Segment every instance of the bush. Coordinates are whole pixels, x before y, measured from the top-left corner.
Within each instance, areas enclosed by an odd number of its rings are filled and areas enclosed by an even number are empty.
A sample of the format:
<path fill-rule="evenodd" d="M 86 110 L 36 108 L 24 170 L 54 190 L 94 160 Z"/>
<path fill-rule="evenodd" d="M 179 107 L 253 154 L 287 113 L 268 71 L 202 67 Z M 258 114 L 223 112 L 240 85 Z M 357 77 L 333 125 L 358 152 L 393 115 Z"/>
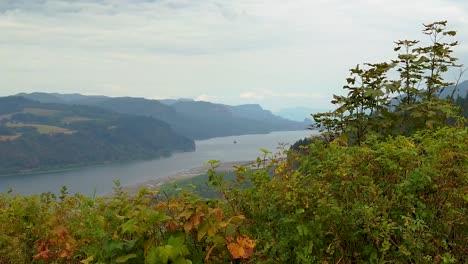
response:
<path fill-rule="evenodd" d="M 371 138 L 361 146 L 345 147 L 337 143 L 326 145 L 318 141 L 308 147 L 308 155 L 299 157 L 300 168 L 293 170 L 287 161 L 276 168 L 277 175 L 271 179 L 264 170 L 256 172 L 252 179 L 254 186 L 241 194 L 240 207 L 248 220 L 251 236 L 257 239 L 256 262 L 307 263 L 360 263 L 364 262 L 379 263 L 447 263 L 468 261 L 468 184 L 468 129 L 445 128 L 435 131 L 423 131 L 412 137 L 397 136 L 381 142 Z"/>

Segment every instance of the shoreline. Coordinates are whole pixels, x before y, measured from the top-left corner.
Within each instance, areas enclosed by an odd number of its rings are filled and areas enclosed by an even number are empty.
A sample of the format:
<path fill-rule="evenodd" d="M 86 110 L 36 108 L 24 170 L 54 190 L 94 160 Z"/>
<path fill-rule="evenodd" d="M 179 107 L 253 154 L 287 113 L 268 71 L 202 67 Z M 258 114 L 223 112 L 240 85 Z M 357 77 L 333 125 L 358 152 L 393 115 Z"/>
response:
<path fill-rule="evenodd" d="M 127 192 L 131 195 L 137 194 L 141 188 L 146 188 L 150 190 L 154 190 L 165 184 L 171 183 L 178 180 L 185 179 L 189 179 L 206 173 L 210 166 L 206 165 L 201 166 L 179 171 L 179 172 L 159 178 L 133 184 L 122 186 L 123 191 Z M 216 170 L 218 172 L 231 172 L 235 170 L 237 166 L 249 166 L 255 161 L 235 161 L 233 162 L 220 162 Z M 111 192 L 101 195 L 103 196 L 107 196 L 113 193 Z"/>
<path fill-rule="evenodd" d="M 163 155 L 151 158 L 143 159 L 131 159 L 125 160 L 107 161 L 90 163 L 86 163 L 70 165 L 61 167 L 40 169 L 33 169 L 29 171 L 25 171 L 17 172 L 12 173 L 0 174 L 0 178 L 3 177 L 10 177 L 26 175 L 36 175 L 53 173 L 57 173 L 73 171 L 77 171 L 81 169 L 93 168 L 110 165 L 130 164 L 136 162 L 143 162 L 147 161 L 158 160 L 166 158 L 169 158 L 175 154 L 179 153 L 194 152 L 196 150 L 190 150 L 188 151 L 173 151 L 168 155 Z"/>
<path fill-rule="evenodd" d="M 162 155 L 153 157 L 123 160 L 116 160 L 97 162 L 81 163 L 75 164 L 71 164 L 64 166 L 55 166 L 43 168 L 18 171 L 14 172 L 0 173 L 0 178 L 5 177 L 12 177 L 28 175 L 36 175 L 54 173 L 59 173 L 73 171 L 77 171 L 83 169 L 93 168 L 110 165 L 121 164 L 129 164 L 135 162 L 142 162 L 147 161 L 158 160 L 171 157 L 175 154 L 179 153 L 183 153 L 196 152 L 196 148 L 192 150 L 173 150 L 167 155 Z M 270 131 L 265 133 L 247 134 L 232 135 L 220 136 L 202 139 L 198 139 L 194 140 L 195 144 L 198 141 L 205 141 L 215 139 L 230 137 L 242 136 L 261 135 L 267 135 L 278 132 L 284 132 L 309 131 L 309 129 L 300 129 L 296 130 L 280 130 Z"/>

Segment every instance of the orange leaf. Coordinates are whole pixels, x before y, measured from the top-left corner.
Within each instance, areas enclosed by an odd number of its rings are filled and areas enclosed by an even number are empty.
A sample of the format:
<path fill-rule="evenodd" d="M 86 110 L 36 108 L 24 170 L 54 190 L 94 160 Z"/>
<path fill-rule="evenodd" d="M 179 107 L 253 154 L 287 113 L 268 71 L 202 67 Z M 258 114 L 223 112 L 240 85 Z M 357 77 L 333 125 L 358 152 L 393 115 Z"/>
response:
<path fill-rule="evenodd" d="M 166 227 L 170 232 L 174 232 L 177 231 L 178 227 L 173 221 L 169 221 L 166 225 Z"/>
<path fill-rule="evenodd" d="M 41 259 L 46 261 L 50 259 L 53 255 L 51 251 L 47 248 L 45 250 L 41 251 L 33 257 L 35 258 L 33 259 Z"/>
<path fill-rule="evenodd" d="M 223 213 L 221 209 L 219 207 L 219 210 L 217 212 L 217 221 L 220 222 L 222 221 L 222 217 Z"/>
<path fill-rule="evenodd" d="M 63 258 L 67 258 L 68 259 L 72 257 L 73 253 L 72 251 L 65 249 L 64 249 L 60 251 L 59 257 Z"/>
<path fill-rule="evenodd" d="M 229 243 L 227 247 L 229 251 L 233 257 L 234 259 L 245 258 L 245 252 L 244 248 L 242 248 L 239 244 L 235 243 Z"/>
<path fill-rule="evenodd" d="M 253 249 L 256 245 L 255 241 L 254 241 L 250 239 L 246 236 L 240 236 L 236 238 L 237 243 L 229 243 L 227 247 L 234 259 L 242 258 L 244 259 L 248 258 L 252 255 L 253 251 Z"/>
<path fill-rule="evenodd" d="M 58 236 L 62 238 L 66 236 L 68 233 L 68 229 L 67 231 L 66 227 L 62 226 L 56 226 L 53 231 L 53 233 L 54 233 Z"/>
<path fill-rule="evenodd" d="M 246 236 L 242 236 L 237 237 L 237 243 L 243 247 L 248 248 L 254 249 L 252 248 L 254 248 L 256 244 L 255 241 L 254 241 L 250 239 Z"/>
<path fill-rule="evenodd" d="M 184 225 L 184 230 L 185 232 L 189 232 L 193 227 L 193 222 L 191 221 L 187 221 Z"/>
<path fill-rule="evenodd" d="M 195 227 L 199 225 L 201 221 L 201 218 L 204 214 L 201 212 L 198 213 L 198 214 L 192 217 L 193 225 L 194 227 L 195 225 Z"/>

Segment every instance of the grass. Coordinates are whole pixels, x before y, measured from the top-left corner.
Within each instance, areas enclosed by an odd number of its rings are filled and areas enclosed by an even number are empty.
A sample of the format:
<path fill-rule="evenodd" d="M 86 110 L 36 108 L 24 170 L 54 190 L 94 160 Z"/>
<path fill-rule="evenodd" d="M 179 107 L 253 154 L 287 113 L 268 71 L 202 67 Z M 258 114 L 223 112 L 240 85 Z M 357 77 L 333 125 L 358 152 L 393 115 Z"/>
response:
<path fill-rule="evenodd" d="M 17 135 L 0 135 L 0 141 L 9 141 L 14 140 L 20 137 L 20 134 L 15 134 Z"/>
<path fill-rule="evenodd" d="M 62 119 L 62 122 L 66 123 L 79 122 L 90 121 L 95 119 L 86 118 L 88 117 L 76 116 L 68 116 L 70 117 L 66 117 Z"/>
<path fill-rule="evenodd" d="M 189 191 L 194 194 L 198 195 L 204 198 L 220 198 L 220 193 L 216 190 L 216 186 L 209 186 L 207 183 L 210 177 L 206 174 L 202 174 L 191 178 L 183 179 L 176 180 L 172 182 L 166 183 L 160 186 L 159 189 L 162 193 L 164 192 L 168 196 L 175 196 L 180 193 L 184 191 Z M 232 182 L 236 180 L 236 174 L 233 172 L 224 172 L 224 181 L 228 182 Z"/>
<path fill-rule="evenodd" d="M 47 117 L 59 114 L 62 111 L 48 109 L 36 108 L 24 108 L 22 112 L 15 112 L 7 114 L 0 115 L 0 120 L 6 119 L 10 119 L 13 115 L 21 113 L 25 113 L 34 114 L 32 115 Z"/>
<path fill-rule="evenodd" d="M 24 108 L 23 111 L 23 113 L 27 113 L 39 116 L 43 116 L 47 117 L 55 115 L 61 113 L 61 111 L 48 109 L 36 108 Z"/>
<path fill-rule="evenodd" d="M 0 115 L 0 120 L 6 119 L 10 119 L 15 113 L 9 113 L 11 114 L 6 114 Z"/>
<path fill-rule="evenodd" d="M 11 127 L 32 127 L 36 129 L 39 133 L 44 134 L 72 134 L 76 132 L 65 128 L 54 126 L 37 124 L 33 124 L 25 123 L 27 124 L 21 123 L 7 123 L 6 126 Z"/>

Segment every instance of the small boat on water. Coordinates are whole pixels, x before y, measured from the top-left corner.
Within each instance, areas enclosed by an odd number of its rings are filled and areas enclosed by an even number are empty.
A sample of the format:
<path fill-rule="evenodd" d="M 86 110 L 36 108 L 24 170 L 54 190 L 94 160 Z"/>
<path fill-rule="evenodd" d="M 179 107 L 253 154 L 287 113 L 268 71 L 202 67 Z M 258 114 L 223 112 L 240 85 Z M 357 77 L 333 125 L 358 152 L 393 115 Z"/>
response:
<path fill-rule="evenodd" d="M 237 141 L 235 140 L 232 142 L 235 144 L 237 144 Z"/>

